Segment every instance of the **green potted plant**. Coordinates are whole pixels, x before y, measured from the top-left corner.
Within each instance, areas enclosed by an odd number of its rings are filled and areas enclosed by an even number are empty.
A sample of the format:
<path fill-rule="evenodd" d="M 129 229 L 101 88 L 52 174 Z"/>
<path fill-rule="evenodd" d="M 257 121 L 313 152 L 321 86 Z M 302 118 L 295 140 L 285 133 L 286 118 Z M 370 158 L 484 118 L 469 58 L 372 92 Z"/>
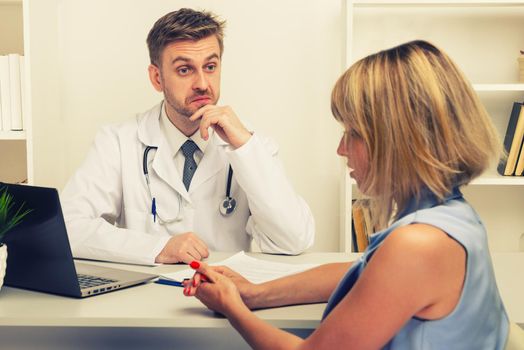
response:
<path fill-rule="evenodd" d="M 30 209 L 23 210 L 24 203 L 16 210 L 13 208 L 15 204 L 14 201 L 13 196 L 9 194 L 6 187 L 0 189 L 0 289 L 3 284 L 7 262 L 7 245 L 3 243 L 5 234 L 20 223 L 26 215 L 30 213 Z"/>

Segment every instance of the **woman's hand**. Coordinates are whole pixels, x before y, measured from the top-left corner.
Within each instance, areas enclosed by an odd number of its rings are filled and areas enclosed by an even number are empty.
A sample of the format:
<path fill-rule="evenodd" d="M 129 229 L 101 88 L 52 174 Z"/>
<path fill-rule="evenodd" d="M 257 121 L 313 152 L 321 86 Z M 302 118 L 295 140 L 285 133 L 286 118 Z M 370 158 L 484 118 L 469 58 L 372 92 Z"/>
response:
<path fill-rule="evenodd" d="M 225 266 L 207 266 L 207 268 L 228 278 L 236 287 L 244 303 L 251 309 L 256 308 L 256 298 L 259 293 L 260 286 L 252 283 L 238 273 Z M 184 287 L 189 287 L 186 295 L 190 296 L 194 295 L 198 286 L 203 282 L 205 282 L 205 276 L 203 276 L 198 272 L 196 272 L 192 279 L 184 282 Z"/>
<path fill-rule="evenodd" d="M 216 267 L 210 267 L 205 263 L 193 261 L 190 265 L 196 272 L 192 279 L 184 283 L 184 294 L 187 296 L 194 296 L 210 309 L 227 316 L 236 311 L 243 308 L 247 309 L 241 297 L 238 289 L 233 281 L 225 275 L 215 271 Z M 231 274 L 231 269 L 228 273 L 236 278 L 241 277 L 235 273 Z"/>
<path fill-rule="evenodd" d="M 255 302 L 256 298 L 259 293 L 260 286 L 252 283 L 238 273 L 225 266 L 217 266 L 215 267 L 211 267 L 213 270 L 225 276 L 235 284 L 244 303 L 251 309 L 256 308 Z"/>

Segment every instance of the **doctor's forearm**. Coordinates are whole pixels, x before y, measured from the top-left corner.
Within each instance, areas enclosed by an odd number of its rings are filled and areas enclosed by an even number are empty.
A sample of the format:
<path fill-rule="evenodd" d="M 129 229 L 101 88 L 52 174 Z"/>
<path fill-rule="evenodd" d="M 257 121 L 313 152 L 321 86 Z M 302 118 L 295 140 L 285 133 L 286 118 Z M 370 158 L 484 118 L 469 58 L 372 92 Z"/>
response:
<path fill-rule="evenodd" d="M 75 257 L 103 260 L 125 263 L 134 263 L 152 265 L 156 256 L 165 245 L 169 237 L 150 235 L 139 231 L 127 229 L 119 228 L 107 222 L 101 218 L 72 218 L 66 222 L 72 250 Z"/>
<path fill-rule="evenodd" d="M 233 152 L 228 153 L 231 164 L 234 169 L 236 180 L 246 195 L 251 213 L 251 217 L 246 229 L 258 243 L 262 251 L 270 253 L 299 254 L 312 245 L 314 237 L 314 220 L 308 205 L 293 189 L 286 176 L 283 168 L 277 156 L 279 149 L 268 141 L 253 135 L 249 142 L 240 149 Z"/>
<path fill-rule="evenodd" d="M 301 211 L 296 212 L 289 208 L 286 210 L 285 217 L 280 217 L 280 215 L 267 213 L 262 214 L 252 213 L 252 218 L 247 230 L 256 240 L 262 252 L 295 255 L 302 253 L 303 251 L 312 246 L 314 239 L 314 231 L 315 227 L 313 218 L 306 205 Z"/>
<path fill-rule="evenodd" d="M 315 227 L 313 216 L 306 202 L 300 197 L 294 193 L 290 193 L 283 203 L 270 203 L 274 205 L 260 206 L 260 202 L 253 202 L 252 209 L 252 216 L 247 228 L 249 233 L 255 238 L 262 252 L 294 255 L 302 253 L 308 248 L 312 246 L 314 241 Z"/>

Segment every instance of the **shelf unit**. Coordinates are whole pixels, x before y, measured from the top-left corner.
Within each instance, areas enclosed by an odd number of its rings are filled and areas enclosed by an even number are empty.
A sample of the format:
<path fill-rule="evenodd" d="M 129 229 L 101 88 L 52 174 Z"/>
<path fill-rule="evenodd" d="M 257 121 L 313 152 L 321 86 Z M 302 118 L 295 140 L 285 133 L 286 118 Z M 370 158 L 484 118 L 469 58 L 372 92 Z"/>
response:
<path fill-rule="evenodd" d="M 27 135 L 26 131 L 0 131 L 0 140 L 4 140 L 2 141 L 9 140 L 26 140 L 27 136 Z"/>
<path fill-rule="evenodd" d="M 462 69 L 479 95 L 503 141 L 513 101 L 524 101 L 524 84 L 518 82 L 518 71 L 517 58 L 520 50 L 524 48 L 524 0 L 501 1 L 479 0 L 413 0 L 395 1 L 347 0 L 345 4 L 346 14 L 345 59 L 346 67 L 368 54 L 412 40 L 423 39 L 432 42 L 446 51 Z M 521 213 L 524 208 L 524 177 L 511 177 L 498 175 L 494 166 L 465 188 L 463 193 L 480 214 L 487 227 L 490 248 L 495 251 L 515 251 L 524 250 L 524 217 Z M 341 199 L 341 223 L 340 246 L 342 251 L 351 251 L 351 200 L 359 194 L 343 163 L 344 172 Z"/>
<path fill-rule="evenodd" d="M 8 131 L 4 130 L 0 131 L 0 161 L 2 164 L 0 171 L 0 181 L 7 182 L 24 182 L 33 183 L 33 166 L 31 120 L 30 102 L 28 93 L 25 93 L 26 97 L 24 109 L 23 122 L 24 130 L 20 131 Z M 0 0 L 0 32 L 9 33 L 0 39 L 0 55 L 5 55 L 11 53 L 17 53 L 24 56 L 27 53 L 25 36 L 26 26 L 24 20 L 25 14 L 22 0 Z M 27 89 L 30 80 L 29 74 L 26 67 L 25 81 L 21 85 Z"/>

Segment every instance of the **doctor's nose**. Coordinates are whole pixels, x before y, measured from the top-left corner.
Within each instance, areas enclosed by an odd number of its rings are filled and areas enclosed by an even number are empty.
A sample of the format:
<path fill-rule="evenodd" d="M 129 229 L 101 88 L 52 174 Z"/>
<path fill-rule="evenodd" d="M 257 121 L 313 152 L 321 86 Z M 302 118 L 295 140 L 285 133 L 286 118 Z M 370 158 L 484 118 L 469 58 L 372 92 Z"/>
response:
<path fill-rule="evenodd" d="M 208 89 L 209 85 L 208 76 L 207 78 L 206 74 L 202 71 L 195 73 L 192 89 L 195 90 L 205 91 Z"/>

